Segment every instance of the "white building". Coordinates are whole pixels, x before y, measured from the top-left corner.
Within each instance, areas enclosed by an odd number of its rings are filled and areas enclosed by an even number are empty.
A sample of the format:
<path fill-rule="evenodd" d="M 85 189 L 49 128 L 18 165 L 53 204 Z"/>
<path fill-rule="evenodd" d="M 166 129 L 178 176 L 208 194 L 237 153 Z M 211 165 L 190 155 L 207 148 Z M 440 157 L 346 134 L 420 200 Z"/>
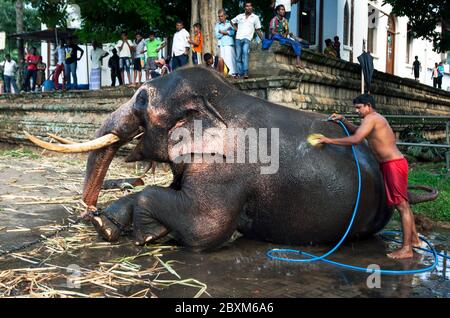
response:
<path fill-rule="evenodd" d="M 437 61 L 447 63 L 448 54 L 439 54 L 433 51 L 433 45 L 430 41 L 413 38 L 409 30 L 408 18 L 391 15 L 392 7 L 388 5 L 382 5 L 382 0 L 300 0 L 298 4 L 293 5 L 290 23 L 290 28 L 293 33 L 307 40 L 312 44 L 312 49 L 323 50 L 325 39 L 333 39 L 336 35 L 340 37 L 341 47 L 341 58 L 358 64 L 357 57 L 362 53 L 364 48 L 374 56 L 374 66 L 378 71 L 390 73 L 401 77 L 414 78 L 412 71 L 412 64 L 416 55 L 423 66 L 419 82 L 432 86 L 432 69 Z M 450 90 L 450 72 L 448 64 L 444 64 L 446 72 L 442 86 L 444 90 Z M 440 26 L 437 30 L 440 32 Z"/>

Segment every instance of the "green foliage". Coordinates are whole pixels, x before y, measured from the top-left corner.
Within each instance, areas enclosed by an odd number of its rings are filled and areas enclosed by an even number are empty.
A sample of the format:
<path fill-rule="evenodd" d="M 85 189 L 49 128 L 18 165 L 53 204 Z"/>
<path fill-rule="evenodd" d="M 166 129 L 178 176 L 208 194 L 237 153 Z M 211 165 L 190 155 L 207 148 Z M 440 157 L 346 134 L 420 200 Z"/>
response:
<path fill-rule="evenodd" d="M 393 11 L 391 12 L 397 16 L 405 16 L 409 18 L 412 30 L 417 38 L 424 38 L 433 42 L 436 51 L 442 53 L 450 50 L 450 0 L 384 0 L 383 3 L 387 3 L 393 6 Z M 436 25 L 443 24 L 443 34 L 436 32 Z"/>
<path fill-rule="evenodd" d="M 414 213 L 421 213 L 434 220 L 445 221 L 450 221 L 450 175 L 447 174 L 445 164 L 443 163 L 428 163 L 424 164 L 412 165 L 409 174 L 409 184 L 418 184 L 433 187 L 439 191 L 439 196 L 436 201 L 419 204 L 412 206 Z"/>
<path fill-rule="evenodd" d="M 183 17 L 183 20 L 190 21 L 185 17 L 190 15 L 190 1 L 186 1 L 178 0 L 174 1 L 142 0 L 118 0 L 114 1 L 106 0 L 99 0 L 94 2 L 89 0 L 79 0 L 75 2 L 80 6 L 82 19 L 82 28 L 77 34 L 82 41 L 88 41 L 97 40 L 101 42 L 113 42 L 118 40 L 122 31 L 128 32 L 131 39 L 136 32 L 142 32 L 145 37 L 151 29 L 156 31 L 159 36 L 165 36 L 171 34 L 175 31 L 175 21 Z"/>
<path fill-rule="evenodd" d="M 422 147 L 410 146 L 406 148 L 406 153 L 411 156 L 420 161 L 433 162 L 440 161 L 444 160 L 445 156 L 445 149 L 435 148 L 428 148 Z M 433 143 L 423 137 L 422 131 L 420 127 L 412 127 L 404 130 L 400 135 L 400 139 L 404 142 L 415 143 L 431 144 Z"/>
<path fill-rule="evenodd" d="M 29 3 L 37 10 L 40 21 L 45 24 L 50 28 L 53 28 L 57 26 L 63 27 L 67 27 L 67 9 L 68 1 L 64 0 L 28 0 Z"/>
<path fill-rule="evenodd" d="M 11 0 L 0 0 L 0 31 L 4 31 L 7 34 L 11 34 L 16 33 L 16 21 L 15 2 Z M 24 31 L 31 31 L 40 29 L 40 22 L 38 18 L 38 12 L 31 8 L 24 8 Z M 4 55 L 9 52 L 17 62 L 17 42 L 13 39 L 7 39 L 6 44 L 6 51 L 0 51 L 0 61 L 4 61 Z"/>

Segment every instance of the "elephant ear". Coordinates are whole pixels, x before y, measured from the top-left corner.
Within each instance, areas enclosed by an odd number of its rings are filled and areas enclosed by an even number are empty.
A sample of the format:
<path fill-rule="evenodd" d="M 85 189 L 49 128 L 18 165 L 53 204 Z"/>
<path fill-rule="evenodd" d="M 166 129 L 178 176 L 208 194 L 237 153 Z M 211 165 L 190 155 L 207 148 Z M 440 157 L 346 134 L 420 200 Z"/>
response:
<path fill-rule="evenodd" d="M 188 100 L 182 107 L 182 112 L 176 121 L 176 124 L 169 131 L 169 144 L 168 142 L 169 158 L 173 161 L 180 160 L 185 161 L 189 159 L 194 155 L 206 155 L 213 159 L 224 158 L 226 153 L 226 130 L 228 126 L 225 120 L 215 107 L 203 96 L 199 95 L 195 95 Z"/>

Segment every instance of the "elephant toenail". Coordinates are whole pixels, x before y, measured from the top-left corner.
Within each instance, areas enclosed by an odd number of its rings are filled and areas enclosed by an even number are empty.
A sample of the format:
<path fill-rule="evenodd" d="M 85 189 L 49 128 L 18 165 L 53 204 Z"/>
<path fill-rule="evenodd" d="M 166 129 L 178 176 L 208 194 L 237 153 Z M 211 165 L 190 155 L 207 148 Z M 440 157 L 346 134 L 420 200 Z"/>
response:
<path fill-rule="evenodd" d="M 149 241 L 153 240 L 153 236 L 147 236 L 147 238 L 145 240 L 146 243 L 151 242 Z"/>
<path fill-rule="evenodd" d="M 101 218 L 99 217 L 94 217 L 94 221 L 96 221 L 101 228 L 103 226 L 103 222 Z"/>
<path fill-rule="evenodd" d="M 105 230 L 106 235 L 107 233 L 108 238 L 110 238 L 112 233 L 112 230 L 108 228 L 108 229 Z"/>

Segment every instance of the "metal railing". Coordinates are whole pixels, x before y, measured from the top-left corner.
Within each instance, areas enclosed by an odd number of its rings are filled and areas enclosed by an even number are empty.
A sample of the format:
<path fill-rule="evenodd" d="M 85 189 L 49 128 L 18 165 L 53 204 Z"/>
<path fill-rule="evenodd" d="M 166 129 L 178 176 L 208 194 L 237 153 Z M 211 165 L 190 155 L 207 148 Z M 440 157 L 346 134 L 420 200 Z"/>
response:
<path fill-rule="evenodd" d="M 446 122 L 446 144 L 437 144 L 415 143 L 403 142 L 401 141 L 397 142 L 397 145 L 402 146 L 410 146 L 428 148 L 436 148 L 447 149 L 446 155 L 446 165 L 447 173 L 450 173 L 450 116 L 431 116 L 427 115 L 423 116 L 417 115 L 383 115 L 387 119 L 417 119 L 423 122 L 430 120 L 440 122 Z M 350 118 L 359 118 L 359 115 L 348 114 L 350 115 L 345 115 L 345 117 Z"/>

